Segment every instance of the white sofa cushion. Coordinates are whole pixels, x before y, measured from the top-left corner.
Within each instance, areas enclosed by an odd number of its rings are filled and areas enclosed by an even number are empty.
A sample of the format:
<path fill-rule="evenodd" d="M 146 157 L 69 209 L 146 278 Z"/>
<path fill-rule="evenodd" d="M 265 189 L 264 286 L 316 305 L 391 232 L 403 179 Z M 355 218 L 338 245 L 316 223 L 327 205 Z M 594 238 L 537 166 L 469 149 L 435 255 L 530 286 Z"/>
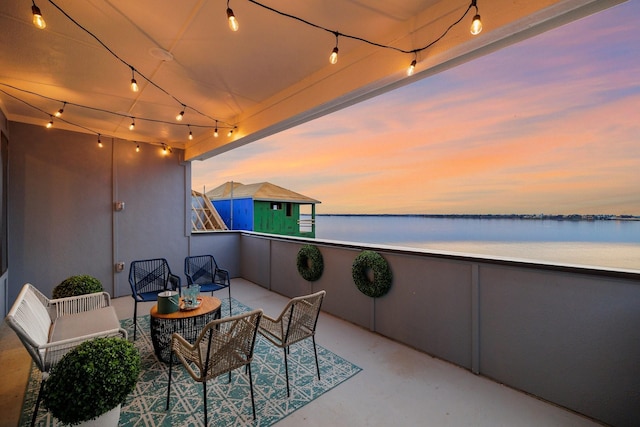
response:
<path fill-rule="evenodd" d="M 118 319 L 114 308 L 110 306 L 102 308 L 60 317 L 52 324 L 49 342 L 56 342 L 64 340 L 93 334 L 120 328 L 120 323 Z"/>

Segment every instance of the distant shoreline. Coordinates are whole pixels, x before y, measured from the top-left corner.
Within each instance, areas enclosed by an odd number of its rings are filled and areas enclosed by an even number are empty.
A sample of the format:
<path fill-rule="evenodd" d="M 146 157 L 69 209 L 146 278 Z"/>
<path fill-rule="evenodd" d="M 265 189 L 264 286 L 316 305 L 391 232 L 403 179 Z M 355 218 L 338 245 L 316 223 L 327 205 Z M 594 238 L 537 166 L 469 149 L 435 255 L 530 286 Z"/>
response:
<path fill-rule="evenodd" d="M 413 217 L 436 218 L 465 219 L 514 219 L 537 220 L 574 221 L 594 221 L 598 220 L 631 221 L 640 221 L 640 216 L 628 215 L 598 214 L 589 215 L 573 214 L 568 215 L 556 214 L 332 214 L 316 214 L 316 216 L 336 216 L 353 217 L 357 216 L 362 217 Z"/>

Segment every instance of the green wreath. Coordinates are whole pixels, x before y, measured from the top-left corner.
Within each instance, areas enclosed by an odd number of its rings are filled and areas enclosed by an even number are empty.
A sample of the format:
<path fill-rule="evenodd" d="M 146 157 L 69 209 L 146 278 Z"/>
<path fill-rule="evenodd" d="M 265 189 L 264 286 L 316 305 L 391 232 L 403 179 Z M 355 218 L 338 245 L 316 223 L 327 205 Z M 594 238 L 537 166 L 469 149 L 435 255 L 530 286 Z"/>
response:
<path fill-rule="evenodd" d="M 312 282 L 318 280 L 322 275 L 324 266 L 321 251 L 314 245 L 304 245 L 299 251 L 297 255 L 297 269 L 301 276 L 306 280 Z"/>
<path fill-rule="evenodd" d="M 388 264 L 384 258 L 376 252 L 368 250 L 364 250 L 355 259 L 352 266 L 352 274 L 353 280 L 359 290 L 364 294 L 373 298 L 379 297 L 384 295 L 389 291 L 392 281 L 392 275 Z M 369 269 L 373 271 L 373 282 L 368 278 L 367 271 Z"/>

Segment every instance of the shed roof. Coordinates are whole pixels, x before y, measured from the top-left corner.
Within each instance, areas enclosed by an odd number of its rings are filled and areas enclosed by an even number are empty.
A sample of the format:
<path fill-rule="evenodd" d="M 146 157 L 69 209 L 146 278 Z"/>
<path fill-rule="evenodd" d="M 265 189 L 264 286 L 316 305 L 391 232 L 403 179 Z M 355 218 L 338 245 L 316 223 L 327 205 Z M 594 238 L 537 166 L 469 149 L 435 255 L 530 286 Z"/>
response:
<path fill-rule="evenodd" d="M 311 198 L 276 185 L 268 182 L 264 182 L 245 185 L 237 182 L 227 182 L 207 192 L 206 195 L 212 200 L 224 200 L 229 199 L 233 196 L 233 198 L 251 198 L 258 201 L 291 202 L 306 204 L 317 204 L 322 202 Z M 231 193 L 233 187 L 233 195 Z"/>

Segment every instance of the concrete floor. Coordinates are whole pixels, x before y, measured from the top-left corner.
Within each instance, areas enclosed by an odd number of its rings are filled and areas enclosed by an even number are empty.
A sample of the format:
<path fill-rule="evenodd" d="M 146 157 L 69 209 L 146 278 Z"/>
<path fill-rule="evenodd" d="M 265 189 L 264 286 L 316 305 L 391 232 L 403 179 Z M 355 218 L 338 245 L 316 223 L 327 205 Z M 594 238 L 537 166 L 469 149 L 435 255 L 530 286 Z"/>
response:
<path fill-rule="evenodd" d="M 458 367 L 407 347 L 327 314 L 321 313 L 316 338 L 317 343 L 361 367 L 363 371 L 277 423 L 277 427 L 320 426 L 523 426 L 564 426 L 597 426 L 601 424 L 497 383 Z M 17 426 L 31 359 L 14 333 L 4 323 L 0 328 L 0 364 L 4 376 L 0 386 L 0 426 Z M 263 309 L 270 316 L 278 316 L 288 299 L 242 279 L 233 279 L 231 296 L 251 307 Z M 129 296 L 112 300 L 120 318 L 127 318 L 133 315 L 133 301 Z M 147 313 L 154 303 L 144 303 L 137 308 L 139 313 Z"/>

